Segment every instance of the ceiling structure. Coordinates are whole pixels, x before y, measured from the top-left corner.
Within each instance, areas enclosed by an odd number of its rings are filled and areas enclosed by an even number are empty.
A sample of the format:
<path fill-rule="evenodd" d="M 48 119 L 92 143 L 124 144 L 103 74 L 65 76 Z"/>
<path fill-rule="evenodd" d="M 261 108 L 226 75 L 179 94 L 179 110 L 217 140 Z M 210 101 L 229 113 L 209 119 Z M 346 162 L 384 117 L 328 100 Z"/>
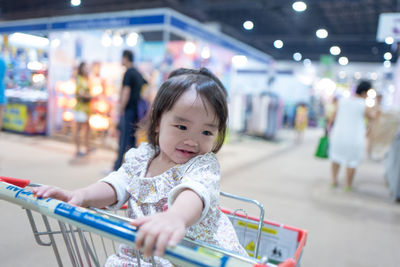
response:
<path fill-rule="evenodd" d="M 213 23 L 219 25 L 221 31 L 270 55 L 276 60 L 292 60 L 294 52 L 300 52 L 304 59 L 319 60 L 321 55 L 328 54 L 330 47 L 335 45 L 341 48 L 341 56 L 347 56 L 350 62 L 384 62 L 383 55 L 386 51 L 395 53 L 395 46 L 376 42 L 376 35 L 380 13 L 391 13 L 400 11 L 400 0 L 303 0 L 307 5 L 307 9 L 303 12 L 297 12 L 292 9 L 293 0 L 81 0 L 81 5 L 77 7 L 72 7 L 69 0 L 0 0 L 0 21 L 10 20 L 102 12 L 163 7 L 169 7 L 178 11 L 203 23 Z M 328 37 L 324 39 L 316 38 L 315 31 L 320 28 L 325 28 L 328 32 Z M 252 20 L 254 24 L 253 30 L 249 31 L 244 29 L 242 25 L 245 20 Z M 278 39 L 284 41 L 284 46 L 280 50 L 274 47 L 273 42 Z M 393 56 L 392 62 L 396 60 L 397 56 Z"/>

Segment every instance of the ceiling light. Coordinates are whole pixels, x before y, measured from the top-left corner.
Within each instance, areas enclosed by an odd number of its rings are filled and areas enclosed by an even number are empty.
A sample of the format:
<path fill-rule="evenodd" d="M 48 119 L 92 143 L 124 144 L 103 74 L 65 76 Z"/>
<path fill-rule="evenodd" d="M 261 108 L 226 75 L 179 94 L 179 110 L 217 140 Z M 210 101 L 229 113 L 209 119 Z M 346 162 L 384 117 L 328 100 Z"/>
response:
<path fill-rule="evenodd" d="M 359 72 L 355 72 L 354 75 L 355 79 L 359 80 L 360 79 L 362 78 L 362 74 Z"/>
<path fill-rule="evenodd" d="M 134 47 L 137 43 L 139 35 L 135 32 L 133 32 L 129 34 L 126 39 L 126 44 L 131 47 Z"/>
<path fill-rule="evenodd" d="M 311 66 L 312 63 L 310 59 L 306 58 L 306 60 L 305 58 L 303 62 L 304 66 L 308 67 Z"/>
<path fill-rule="evenodd" d="M 275 48 L 279 49 L 283 47 L 283 41 L 281 40 L 275 40 L 273 44 Z"/>
<path fill-rule="evenodd" d="M 61 43 L 61 41 L 60 40 L 56 38 L 57 39 L 53 39 L 51 42 L 51 47 L 53 48 L 57 48 Z"/>
<path fill-rule="evenodd" d="M 232 57 L 232 62 L 235 67 L 242 67 L 246 65 L 247 63 L 247 57 L 243 55 L 236 55 Z"/>
<path fill-rule="evenodd" d="M 196 45 L 192 42 L 189 41 L 185 43 L 183 49 L 185 54 L 191 55 L 195 53 L 196 51 Z"/>
<path fill-rule="evenodd" d="M 122 45 L 123 41 L 123 40 L 121 36 L 122 35 L 116 34 L 115 34 L 112 39 L 112 41 L 113 45 L 117 47 Z"/>
<path fill-rule="evenodd" d="M 348 62 L 348 58 L 343 56 L 344 57 L 340 57 L 338 61 L 340 65 L 345 66 L 343 65 L 347 65 L 349 61 Z"/>
<path fill-rule="evenodd" d="M 316 32 L 316 36 L 321 39 L 327 38 L 328 34 L 328 31 L 325 29 L 318 29 Z"/>
<path fill-rule="evenodd" d="M 110 36 L 106 33 L 105 32 L 102 36 L 101 40 L 101 44 L 105 47 L 107 47 L 111 46 L 112 42 L 112 40 Z"/>
<path fill-rule="evenodd" d="M 338 73 L 340 79 L 345 79 L 347 75 L 345 71 L 340 71 L 339 74 Z"/>
<path fill-rule="evenodd" d="M 365 101 L 367 107 L 372 108 L 375 104 L 375 100 L 371 98 L 366 98 Z"/>
<path fill-rule="evenodd" d="M 384 55 L 384 59 L 387 60 L 391 60 L 392 58 L 392 54 L 390 52 L 386 52 Z"/>
<path fill-rule="evenodd" d="M 372 88 L 367 91 L 367 96 L 370 98 L 375 98 L 377 95 L 376 91 Z"/>
<path fill-rule="evenodd" d="M 81 0 L 71 0 L 71 6 L 80 6 L 81 4 Z"/>
<path fill-rule="evenodd" d="M 383 64 L 385 68 L 390 68 L 391 66 L 391 62 L 387 60 L 386 61 L 385 60 Z"/>
<path fill-rule="evenodd" d="M 37 61 L 32 61 L 27 64 L 27 68 L 30 70 L 38 71 L 42 69 L 43 69 L 43 64 Z"/>
<path fill-rule="evenodd" d="M 394 42 L 394 38 L 390 36 L 389 36 L 385 38 L 385 43 L 389 45 L 393 44 Z"/>
<path fill-rule="evenodd" d="M 336 46 L 332 46 L 330 49 L 330 53 L 333 55 L 335 55 L 335 56 L 340 54 L 341 52 L 341 51 L 340 47 Z"/>
<path fill-rule="evenodd" d="M 201 52 L 201 57 L 205 59 L 211 58 L 210 57 L 210 51 L 209 47 L 204 47 Z"/>
<path fill-rule="evenodd" d="M 302 58 L 302 54 L 298 52 L 297 52 L 293 54 L 293 59 L 296 61 L 300 61 Z"/>
<path fill-rule="evenodd" d="M 293 3 L 292 6 L 293 10 L 297 11 L 298 12 L 302 12 L 306 10 L 307 8 L 306 2 L 305 4 L 303 1 L 297 1 Z"/>
<path fill-rule="evenodd" d="M 248 30 L 252 30 L 254 27 L 254 23 L 252 21 L 248 20 L 249 21 L 245 21 L 243 24 L 244 29 Z"/>
<path fill-rule="evenodd" d="M 35 35 L 28 34 L 22 33 L 17 32 L 17 33 L 10 34 L 8 39 L 10 44 L 16 46 L 28 46 L 41 49 L 46 48 L 49 44 L 49 39 L 47 38 Z"/>
<path fill-rule="evenodd" d="M 316 83 L 316 88 L 320 91 L 329 96 L 333 95 L 336 89 L 336 83 L 332 80 L 328 78 L 323 78 Z"/>

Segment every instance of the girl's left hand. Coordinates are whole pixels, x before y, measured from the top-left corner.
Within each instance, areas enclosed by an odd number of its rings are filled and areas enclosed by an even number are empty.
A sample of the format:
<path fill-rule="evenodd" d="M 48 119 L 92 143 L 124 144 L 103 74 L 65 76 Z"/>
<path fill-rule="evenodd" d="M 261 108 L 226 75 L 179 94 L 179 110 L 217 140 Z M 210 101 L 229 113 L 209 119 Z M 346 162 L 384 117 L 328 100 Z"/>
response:
<path fill-rule="evenodd" d="M 134 220 L 131 224 L 139 228 L 135 243 L 137 249 L 143 249 L 144 254 L 147 258 L 152 255 L 154 249 L 154 256 L 162 256 L 164 253 L 167 246 L 176 246 L 184 236 L 186 231 L 185 221 L 177 214 L 169 210 L 168 211 L 159 213 Z"/>

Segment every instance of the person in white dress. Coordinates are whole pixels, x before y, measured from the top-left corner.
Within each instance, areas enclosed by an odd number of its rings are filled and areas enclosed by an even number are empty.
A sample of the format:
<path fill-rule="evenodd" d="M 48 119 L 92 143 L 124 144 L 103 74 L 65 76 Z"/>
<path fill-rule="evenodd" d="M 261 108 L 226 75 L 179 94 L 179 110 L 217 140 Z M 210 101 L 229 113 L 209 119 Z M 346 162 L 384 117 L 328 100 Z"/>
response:
<path fill-rule="evenodd" d="M 346 166 L 346 184 L 345 191 L 352 191 L 352 184 L 357 166 L 358 166 L 362 159 L 365 147 L 366 127 L 366 123 L 365 118 L 371 118 L 373 115 L 372 109 L 366 107 L 365 100 L 368 91 L 371 87 L 371 83 L 367 81 L 363 81 L 358 84 L 355 96 L 347 98 L 342 98 L 339 100 L 337 109 L 334 115 L 332 131 L 329 137 L 329 157 L 332 162 L 332 186 L 335 187 L 338 185 L 338 173 L 341 165 Z"/>
<path fill-rule="evenodd" d="M 135 243 L 137 249 L 121 244 L 117 254 L 109 257 L 105 266 L 138 266 L 137 256 L 140 256 L 140 266 L 151 266 L 154 262 L 158 266 L 173 266 L 170 262 L 162 257 L 167 246 L 175 246 L 184 236 L 211 244 L 242 255 L 248 255 L 239 242 L 233 227 L 228 218 L 218 209 L 220 169 L 215 153 L 219 151 L 224 141 L 228 112 L 226 100 L 226 91 L 221 82 L 207 69 L 203 68 L 199 70 L 179 69 L 171 73 L 167 81 L 162 84 L 153 103 L 149 119 L 148 134 L 148 143 L 142 143 L 139 148 L 132 148 L 125 154 L 125 163 L 117 170 L 95 184 L 71 192 L 53 187 L 41 187 L 34 190 L 38 197 L 54 197 L 75 205 L 84 206 L 118 208 L 128 201 L 128 216 L 134 219 L 133 224 L 139 228 Z M 155 256 L 153 263 L 151 255 Z"/>

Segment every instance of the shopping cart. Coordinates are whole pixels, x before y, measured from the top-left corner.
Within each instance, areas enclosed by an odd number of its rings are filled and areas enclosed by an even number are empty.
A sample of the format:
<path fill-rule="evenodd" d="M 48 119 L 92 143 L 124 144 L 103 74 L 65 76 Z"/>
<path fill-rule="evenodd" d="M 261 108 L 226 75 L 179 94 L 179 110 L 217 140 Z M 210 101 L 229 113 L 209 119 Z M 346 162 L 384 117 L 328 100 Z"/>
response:
<path fill-rule="evenodd" d="M 40 186 L 29 182 L 31 181 L 0 176 L 0 198 L 21 206 L 25 209 L 36 241 L 40 246 L 51 246 L 59 266 L 102 266 L 109 255 L 117 252 L 117 242 L 133 246 L 136 234 L 136 228 L 129 224 L 130 219 L 123 216 L 123 209 L 116 213 L 112 213 L 99 209 L 87 209 L 73 206 L 61 201 L 50 198 L 44 199 L 37 199 L 31 191 L 23 189 L 28 186 Z M 249 257 L 244 257 L 211 245 L 185 238 L 175 247 L 168 247 L 163 257 L 180 266 L 209 266 L 244 267 L 248 266 L 269 267 L 289 267 L 300 266 L 299 262 L 307 236 L 307 231 L 274 223 L 263 220 L 264 216 L 264 209 L 262 205 L 254 200 L 222 192 L 221 196 L 255 204 L 261 209 L 259 218 L 250 217 L 243 209 L 232 211 L 220 209 L 228 216 L 235 228 L 240 242 L 249 253 Z M 140 255 L 139 251 L 135 255 Z"/>

